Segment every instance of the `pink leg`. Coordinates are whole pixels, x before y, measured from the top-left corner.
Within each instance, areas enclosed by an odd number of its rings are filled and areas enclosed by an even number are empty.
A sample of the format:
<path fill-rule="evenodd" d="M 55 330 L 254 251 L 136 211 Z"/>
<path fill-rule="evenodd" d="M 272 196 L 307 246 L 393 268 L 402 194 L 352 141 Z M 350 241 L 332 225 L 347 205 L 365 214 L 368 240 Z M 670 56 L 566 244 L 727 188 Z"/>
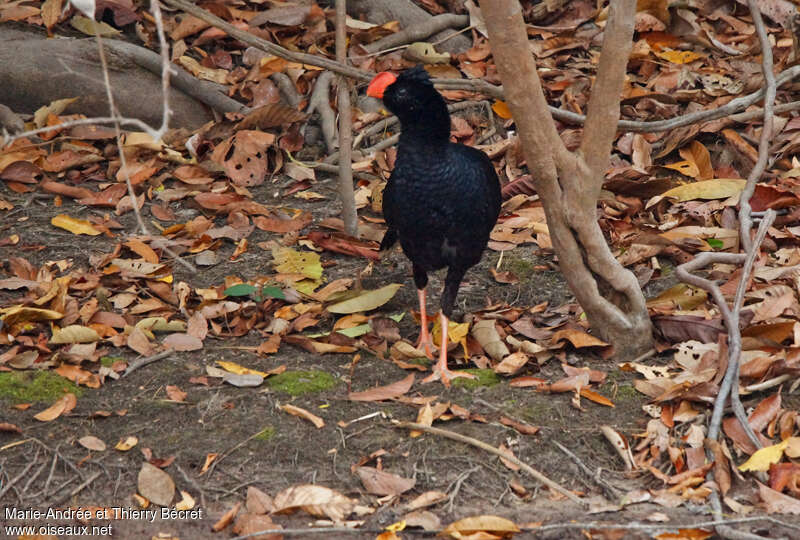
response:
<path fill-rule="evenodd" d="M 428 321 L 426 307 L 426 289 L 418 289 L 418 295 L 420 307 L 421 325 L 421 331 L 417 347 L 422 346 L 426 355 L 429 359 L 433 360 L 433 352 L 435 349 L 431 336 L 428 330 Z"/>
<path fill-rule="evenodd" d="M 433 373 L 429 376 L 425 378 L 422 382 L 432 382 L 440 379 L 445 386 L 449 388 L 451 379 L 461 377 L 475 379 L 475 375 L 463 372 L 458 372 L 450 371 L 447 366 L 447 347 L 448 339 L 447 335 L 448 331 L 448 318 L 442 313 L 440 313 L 440 322 L 442 330 L 442 340 L 439 359 L 437 363 L 433 368 Z"/>

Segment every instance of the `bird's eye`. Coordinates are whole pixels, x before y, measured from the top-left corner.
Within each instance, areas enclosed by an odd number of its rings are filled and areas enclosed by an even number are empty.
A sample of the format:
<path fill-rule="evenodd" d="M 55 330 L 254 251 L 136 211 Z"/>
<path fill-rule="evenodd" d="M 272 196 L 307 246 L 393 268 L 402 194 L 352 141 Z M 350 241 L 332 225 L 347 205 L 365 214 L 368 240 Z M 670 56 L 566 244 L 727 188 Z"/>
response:
<path fill-rule="evenodd" d="M 407 89 L 403 87 L 399 87 L 396 92 L 396 96 L 402 98 L 406 97 L 408 93 Z"/>

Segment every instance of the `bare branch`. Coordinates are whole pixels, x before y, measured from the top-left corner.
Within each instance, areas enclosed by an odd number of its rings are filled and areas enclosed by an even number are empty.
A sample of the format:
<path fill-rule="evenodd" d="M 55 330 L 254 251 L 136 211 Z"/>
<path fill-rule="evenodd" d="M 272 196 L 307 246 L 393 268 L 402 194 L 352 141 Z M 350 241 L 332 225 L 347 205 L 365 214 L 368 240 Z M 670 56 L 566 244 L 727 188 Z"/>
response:
<path fill-rule="evenodd" d="M 586 506 L 586 503 L 579 498 L 572 492 L 554 482 L 532 467 L 514 456 L 504 453 L 483 441 L 454 432 L 417 423 L 393 421 L 393 426 L 399 428 L 410 429 L 427 432 L 471 445 L 498 456 L 517 465 L 523 470 L 553 490 L 563 495 L 573 502 L 582 506 Z"/>
<path fill-rule="evenodd" d="M 342 215 L 345 232 L 351 236 L 358 236 L 357 215 L 355 206 L 352 164 L 352 124 L 349 82 L 344 76 L 339 76 L 338 81 L 339 144 L 340 159 L 339 172 L 339 194 L 342 207 Z M 347 65 L 346 7 L 346 0 L 336 0 L 335 41 L 337 62 Z"/>
<path fill-rule="evenodd" d="M 400 31 L 368 44 L 363 47 L 369 54 L 375 54 L 385 50 L 408 44 L 409 43 L 422 40 L 449 28 L 463 28 L 469 24 L 469 15 L 461 15 L 444 13 L 432 17 L 422 24 L 411 26 Z"/>
<path fill-rule="evenodd" d="M 759 144 L 758 159 L 748 177 L 747 183 L 740 197 L 739 219 L 740 223 L 740 234 L 743 248 L 745 252 L 750 252 L 752 248 L 750 233 L 752 227 L 750 199 L 754 193 L 755 185 L 762 175 L 767 164 L 769 148 L 769 143 L 772 137 L 774 116 L 773 109 L 776 92 L 776 82 L 773 71 L 773 59 L 772 50 L 763 20 L 756 0 L 748 0 L 748 6 L 755 26 L 762 52 L 762 71 L 766 85 L 764 101 L 764 119 Z"/>
<path fill-rule="evenodd" d="M 599 191 L 604 179 L 604 172 L 608 165 L 611 148 L 617 131 L 616 127 L 620 116 L 620 99 L 627 70 L 628 59 L 632 44 L 636 0 L 619 0 L 609 3 L 609 16 L 603 35 L 602 49 L 597 70 L 598 74 L 591 92 L 580 151 L 595 179 L 594 190 Z"/>

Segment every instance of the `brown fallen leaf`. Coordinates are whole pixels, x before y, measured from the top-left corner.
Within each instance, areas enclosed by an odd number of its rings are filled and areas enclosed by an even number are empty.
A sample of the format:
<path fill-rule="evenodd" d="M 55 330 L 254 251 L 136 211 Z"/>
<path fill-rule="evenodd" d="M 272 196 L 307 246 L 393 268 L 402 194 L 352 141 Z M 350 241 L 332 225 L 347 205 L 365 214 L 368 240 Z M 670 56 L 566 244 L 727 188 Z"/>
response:
<path fill-rule="evenodd" d="M 515 429 L 521 433 L 529 435 L 533 435 L 537 433 L 541 428 L 515 420 L 506 416 L 500 416 L 499 421 L 502 424 L 511 427 Z"/>
<path fill-rule="evenodd" d="M 175 484 L 169 474 L 147 462 L 143 463 L 138 475 L 137 486 L 138 493 L 159 506 L 170 506 L 175 492 Z"/>
<path fill-rule="evenodd" d="M 247 490 L 246 499 L 246 508 L 248 512 L 255 514 L 270 514 L 274 509 L 273 500 L 270 496 L 254 486 L 249 486 Z"/>
<path fill-rule="evenodd" d="M 287 404 L 281 406 L 281 409 L 289 414 L 300 417 L 307 420 L 315 425 L 318 429 L 324 427 L 325 423 L 323 419 L 317 416 L 302 408 Z"/>
<path fill-rule="evenodd" d="M 397 475 L 370 467 L 362 467 L 357 468 L 355 472 L 368 492 L 372 494 L 381 496 L 390 495 L 399 495 L 413 488 L 416 483 L 415 479 L 404 478 Z"/>
<path fill-rule="evenodd" d="M 450 524 L 439 534 L 444 535 L 448 535 L 453 538 L 463 538 L 469 535 L 482 532 L 502 537 L 511 535 L 515 533 L 521 532 L 518 526 L 512 521 L 501 517 L 489 515 L 481 515 L 464 518 Z"/>
<path fill-rule="evenodd" d="M 216 532 L 222 531 L 232 523 L 241 506 L 242 502 L 236 502 L 234 506 L 225 513 L 217 522 L 212 525 L 212 530 Z"/>
<path fill-rule="evenodd" d="M 348 399 L 355 401 L 380 401 L 395 398 L 403 395 L 411 389 L 415 379 L 413 372 L 403 379 L 394 383 L 385 386 L 377 387 L 358 392 L 352 392 L 348 395 Z"/>
<path fill-rule="evenodd" d="M 98 451 L 102 451 L 106 450 L 107 446 L 103 441 L 96 437 L 89 435 L 79 438 L 78 440 L 79 444 L 90 450 Z"/>
<path fill-rule="evenodd" d="M 275 514 L 288 513 L 301 509 L 314 516 L 323 516 L 337 522 L 345 519 L 352 511 L 355 506 L 355 502 L 338 492 L 324 486 L 307 484 L 292 486 L 278 493 L 273 500 Z"/>
<path fill-rule="evenodd" d="M 63 396 L 48 408 L 35 415 L 34 418 L 43 422 L 48 422 L 58 418 L 61 414 L 65 414 L 71 411 L 77 404 L 77 399 L 75 395 L 71 393 L 68 393 Z"/>

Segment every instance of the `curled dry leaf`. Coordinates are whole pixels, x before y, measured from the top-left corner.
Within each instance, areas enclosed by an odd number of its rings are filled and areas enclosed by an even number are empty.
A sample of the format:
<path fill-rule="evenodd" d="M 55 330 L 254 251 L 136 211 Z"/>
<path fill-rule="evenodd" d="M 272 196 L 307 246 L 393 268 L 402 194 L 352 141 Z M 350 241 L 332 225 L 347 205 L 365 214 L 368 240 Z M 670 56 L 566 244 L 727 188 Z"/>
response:
<path fill-rule="evenodd" d="M 115 449 L 121 451 L 127 451 L 135 447 L 138 443 L 138 438 L 135 436 L 128 436 L 124 439 L 122 439 L 115 445 Z"/>
<path fill-rule="evenodd" d="M 606 425 L 601 426 L 601 431 L 617 452 L 625 464 L 627 470 L 632 470 L 637 468 L 634 461 L 628 442 L 622 435 L 611 427 Z"/>
<path fill-rule="evenodd" d="M 281 409 L 289 414 L 300 417 L 307 420 L 312 423 L 318 428 L 324 427 L 325 423 L 323 419 L 317 416 L 302 408 L 287 404 L 281 406 Z"/>
<path fill-rule="evenodd" d="M 399 495 L 413 488 L 416 484 L 416 480 L 401 477 L 397 475 L 370 467 L 362 467 L 357 468 L 355 472 L 368 492 L 372 494 L 381 496 L 390 495 Z"/>
<path fill-rule="evenodd" d="M 341 521 L 351 513 L 355 506 L 355 502 L 336 491 L 326 487 L 317 485 L 296 485 L 288 488 L 278 493 L 274 498 L 274 514 L 289 513 L 300 509 L 314 516 L 323 516 L 335 521 Z"/>
<path fill-rule="evenodd" d="M 242 503 L 238 501 L 234 506 L 227 511 L 213 526 L 212 524 L 212 530 L 216 532 L 222 531 L 232 523 L 240 508 Z"/>
<path fill-rule="evenodd" d="M 48 422 L 57 418 L 61 415 L 69 412 L 77 405 L 77 399 L 75 395 L 71 393 L 68 393 L 63 396 L 48 408 L 35 415 L 34 418 L 43 422 Z"/>
<path fill-rule="evenodd" d="M 431 506 L 448 499 L 448 495 L 446 493 L 439 491 L 427 491 L 417 497 L 407 504 L 406 510 L 411 511 Z"/>
<path fill-rule="evenodd" d="M 487 354 L 493 359 L 497 361 L 501 361 L 505 357 L 509 355 L 509 351 L 506 345 L 502 342 L 495 326 L 495 321 L 490 319 L 487 319 L 476 322 L 472 327 L 471 334 L 478 342 Z"/>

